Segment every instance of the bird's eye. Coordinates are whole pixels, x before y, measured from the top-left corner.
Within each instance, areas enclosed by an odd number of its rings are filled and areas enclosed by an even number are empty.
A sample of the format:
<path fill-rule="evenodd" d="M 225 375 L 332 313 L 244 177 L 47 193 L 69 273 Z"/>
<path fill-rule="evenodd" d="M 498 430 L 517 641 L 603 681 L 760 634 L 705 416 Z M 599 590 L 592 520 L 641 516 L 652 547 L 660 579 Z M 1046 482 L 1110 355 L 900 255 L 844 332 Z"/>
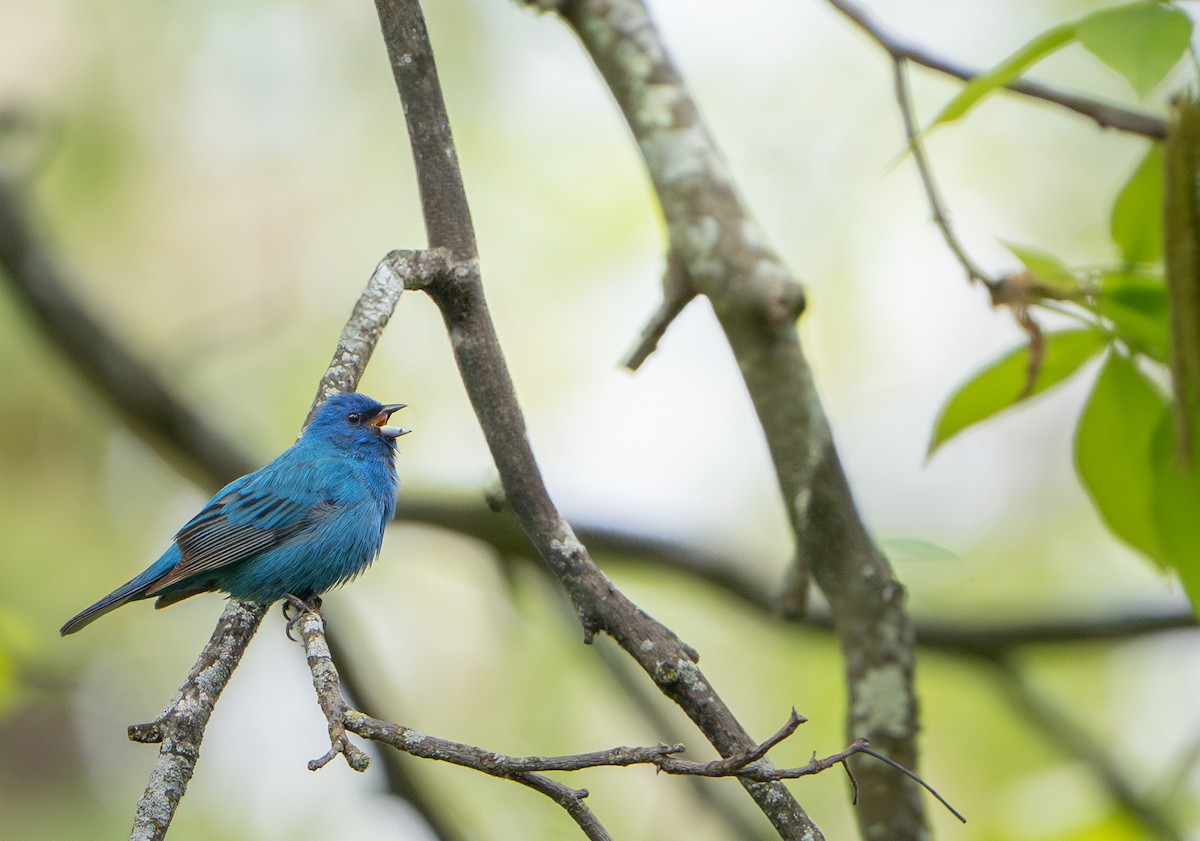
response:
<path fill-rule="evenodd" d="M 352 424 L 357 424 L 361 421 L 361 417 L 360 413 L 355 412 L 348 414 L 347 418 L 348 422 Z"/>

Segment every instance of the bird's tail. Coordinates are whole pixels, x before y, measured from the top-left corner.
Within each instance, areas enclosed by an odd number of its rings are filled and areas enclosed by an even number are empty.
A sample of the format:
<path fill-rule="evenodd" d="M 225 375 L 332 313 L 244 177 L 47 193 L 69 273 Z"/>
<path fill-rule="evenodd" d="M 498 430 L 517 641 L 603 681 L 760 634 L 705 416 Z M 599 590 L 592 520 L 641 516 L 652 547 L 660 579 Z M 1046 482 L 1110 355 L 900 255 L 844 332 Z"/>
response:
<path fill-rule="evenodd" d="M 168 559 L 165 555 L 160 561 L 133 579 L 79 613 L 64 624 L 59 633 L 64 636 L 77 632 L 98 618 L 122 606 L 128 602 L 146 598 L 155 581 L 162 576 L 164 562 Z"/>

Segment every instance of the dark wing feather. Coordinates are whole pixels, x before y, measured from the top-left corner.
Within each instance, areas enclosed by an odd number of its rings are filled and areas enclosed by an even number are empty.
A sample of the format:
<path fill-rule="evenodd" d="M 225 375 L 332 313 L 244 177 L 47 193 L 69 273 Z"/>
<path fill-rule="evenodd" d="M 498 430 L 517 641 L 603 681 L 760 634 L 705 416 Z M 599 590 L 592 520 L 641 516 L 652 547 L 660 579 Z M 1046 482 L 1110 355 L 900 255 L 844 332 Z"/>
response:
<path fill-rule="evenodd" d="M 336 507 L 331 500 L 325 499 L 313 488 L 290 488 L 284 492 L 268 487 L 256 486 L 252 484 L 214 499 L 174 536 L 183 556 L 170 572 L 156 582 L 147 595 L 155 595 L 181 580 L 238 563 L 283 543 L 311 526 Z"/>

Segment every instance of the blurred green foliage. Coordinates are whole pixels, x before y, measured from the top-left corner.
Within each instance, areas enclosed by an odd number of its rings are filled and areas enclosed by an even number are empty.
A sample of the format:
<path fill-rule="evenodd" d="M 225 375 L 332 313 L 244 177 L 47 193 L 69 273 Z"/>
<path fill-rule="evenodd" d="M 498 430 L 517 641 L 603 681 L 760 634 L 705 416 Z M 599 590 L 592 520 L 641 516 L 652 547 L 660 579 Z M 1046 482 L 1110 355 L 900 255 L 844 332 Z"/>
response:
<path fill-rule="evenodd" d="M 1175 585 L 1109 539 L 1096 514 L 1129 543 L 1155 548 L 1155 521 L 1191 512 L 1147 510 L 1145 448 L 1165 446 L 1148 406 L 1165 400 L 1158 369 L 1169 356 L 1160 244 L 1161 159 L 1153 148 L 979 88 L 970 118 L 930 136 L 929 150 L 971 244 L 994 266 L 1012 262 L 1000 242 L 1025 243 L 1026 270 L 1067 273 L 1085 288 L 1083 326 L 1050 314 L 1039 393 L 1021 412 L 999 413 L 1021 394 L 1028 366 L 1019 332 L 962 285 L 934 232 L 912 173 L 881 174 L 903 144 L 877 50 L 819 4 L 651 3 L 747 196 L 780 251 L 810 283 L 804 333 L 857 494 L 924 620 L 997 621 L 1111 613 L 1136 600 L 1169 601 Z M 423 242 L 401 119 L 370 4 L 351 2 L 186 3 L 0 0 L 0 109 L 31 115 L 21 156 L 0 159 L 25 185 L 34 217 L 86 302 L 244 446 L 265 460 L 290 442 L 356 293 L 383 252 Z M 555 19 L 492 0 L 426 4 L 479 232 L 490 301 L 552 490 L 571 516 L 672 535 L 729 554 L 768 590 L 776 586 L 790 553 L 774 479 L 736 372 L 702 303 L 689 308 L 636 379 L 614 370 L 657 298 L 662 226 L 627 131 L 577 46 Z M 154 717 L 190 666 L 221 606 L 209 596 L 158 613 L 136 604 L 68 642 L 54 632 L 65 617 L 142 568 L 210 490 L 193 487 L 110 415 L 101 396 L 74 375 L 5 287 L 0 293 L 0 734 L 0 808 L 7 836 L 39 841 L 122 836 L 152 761 L 152 750 L 125 741 L 125 725 Z M 708 755 L 669 703 L 653 701 L 675 732 L 649 720 L 580 636 L 576 621 L 541 576 L 454 535 L 398 523 L 368 579 L 329 597 L 331 621 L 352 646 L 375 714 L 510 754 L 557 753 L 679 738 Z M 171 838 L 422 837 L 385 791 L 379 761 L 365 778 L 333 765 L 314 776 L 303 765 L 327 747 L 299 651 L 269 622 L 221 702 Z M 925 653 L 920 666 L 925 777 L 971 819 L 966 828 L 929 806 L 939 836 L 969 839 L 1146 839 L 1080 758 L 1063 749 L 1005 694 L 1012 678 L 984 661 Z M 702 652 L 705 671 L 754 734 L 773 733 L 793 705 L 811 719 L 778 757 L 797 764 L 844 747 L 842 659 L 829 638 L 782 623 L 719 589 L 639 561 L 600 559 L 620 587 Z M 1021 665 L 1189 829 L 1197 824 L 1194 638 L 1167 634 L 1146 642 L 1041 648 L 1021 655 Z M 1051 81 L 1120 100 L 1153 87 L 1144 107 L 1162 110 L 1168 86 L 1149 81 L 1180 41 L 1180 6 L 1149 4 L 1099 17 L 1091 0 L 913 2 L 877 11 L 933 51 L 996 62 L 1063 22 L 1101 63 L 1066 49 L 1026 53 Z M 491 470 L 433 307 L 414 294 L 404 299 L 362 388 L 410 404 L 414 429 L 400 458 L 407 492 L 479 492 Z M 631 768 L 572 778 L 618 838 L 728 838 L 719 813 L 733 810 L 771 837 L 733 783 L 687 783 Z M 408 763 L 464 838 L 572 838 L 568 819 L 525 790 L 456 769 Z M 955 422 L 955 432 L 990 417 L 926 466 L 928 431 L 952 384 L 997 356 L 1004 371 Z M 833 773 L 794 786 L 831 839 L 854 833 L 848 783 Z M 1162 62 L 1129 62 L 1112 22 L 1163 34 Z M 960 89 L 929 76 L 914 81 L 919 108 L 933 114 Z M 1072 436 L 1078 428 L 1076 460 L 1095 511 L 1072 474 Z M 1105 446 L 1111 434 L 1129 435 L 1136 447 Z"/>

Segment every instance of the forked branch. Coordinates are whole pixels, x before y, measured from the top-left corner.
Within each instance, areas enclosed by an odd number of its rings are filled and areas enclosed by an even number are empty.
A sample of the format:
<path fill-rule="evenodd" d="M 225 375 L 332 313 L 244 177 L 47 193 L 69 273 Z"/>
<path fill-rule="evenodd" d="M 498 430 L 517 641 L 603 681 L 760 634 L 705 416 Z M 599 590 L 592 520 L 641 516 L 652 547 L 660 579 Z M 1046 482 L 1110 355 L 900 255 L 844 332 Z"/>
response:
<path fill-rule="evenodd" d="M 565 808 L 589 838 L 608 838 L 595 815 L 582 802 L 588 790 L 568 788 L 544 776 L 548 772 L 569 772 L 600 767 L 651 765 L 668 774 L 715 778 L 734 777 L 765 783 L 810 776 L 843 764 L 856 753 L 871 756 L 915 780 L 959 819 L 966 820 L 930 786 L 906 768 L 870 748 L 866 739 L 857 739 L 844 750 L 794 768 L 776 768 L 763 761 L 769 751 L 791 736 L 807 720 L 793 709 L 786 723 L 772 737 L 738 754 L 708 762 L 689 761 L 678 756 L 685 749 L 682 744 L 630 747 L 622 746 L 594 752 L 550 757 L 532 756 L 514 757 L 421 733 L 401 725 L 378 719 L 352 708 L 341 689 L 340 679 L 325 637 L 323 617 L 313 610 L 298 615 L 295 627 L 304 646 L 318 703 L 327 721 L 331 747 L 327 753 L 309 763 L 309 770 L 319 770 L 340 753 L 354 771 L 364 771 L 370 760 L 347 738 L 349 732 L 418 757 L 446 762 L 500 778 L 512 780 L 545 793 Z"/>

